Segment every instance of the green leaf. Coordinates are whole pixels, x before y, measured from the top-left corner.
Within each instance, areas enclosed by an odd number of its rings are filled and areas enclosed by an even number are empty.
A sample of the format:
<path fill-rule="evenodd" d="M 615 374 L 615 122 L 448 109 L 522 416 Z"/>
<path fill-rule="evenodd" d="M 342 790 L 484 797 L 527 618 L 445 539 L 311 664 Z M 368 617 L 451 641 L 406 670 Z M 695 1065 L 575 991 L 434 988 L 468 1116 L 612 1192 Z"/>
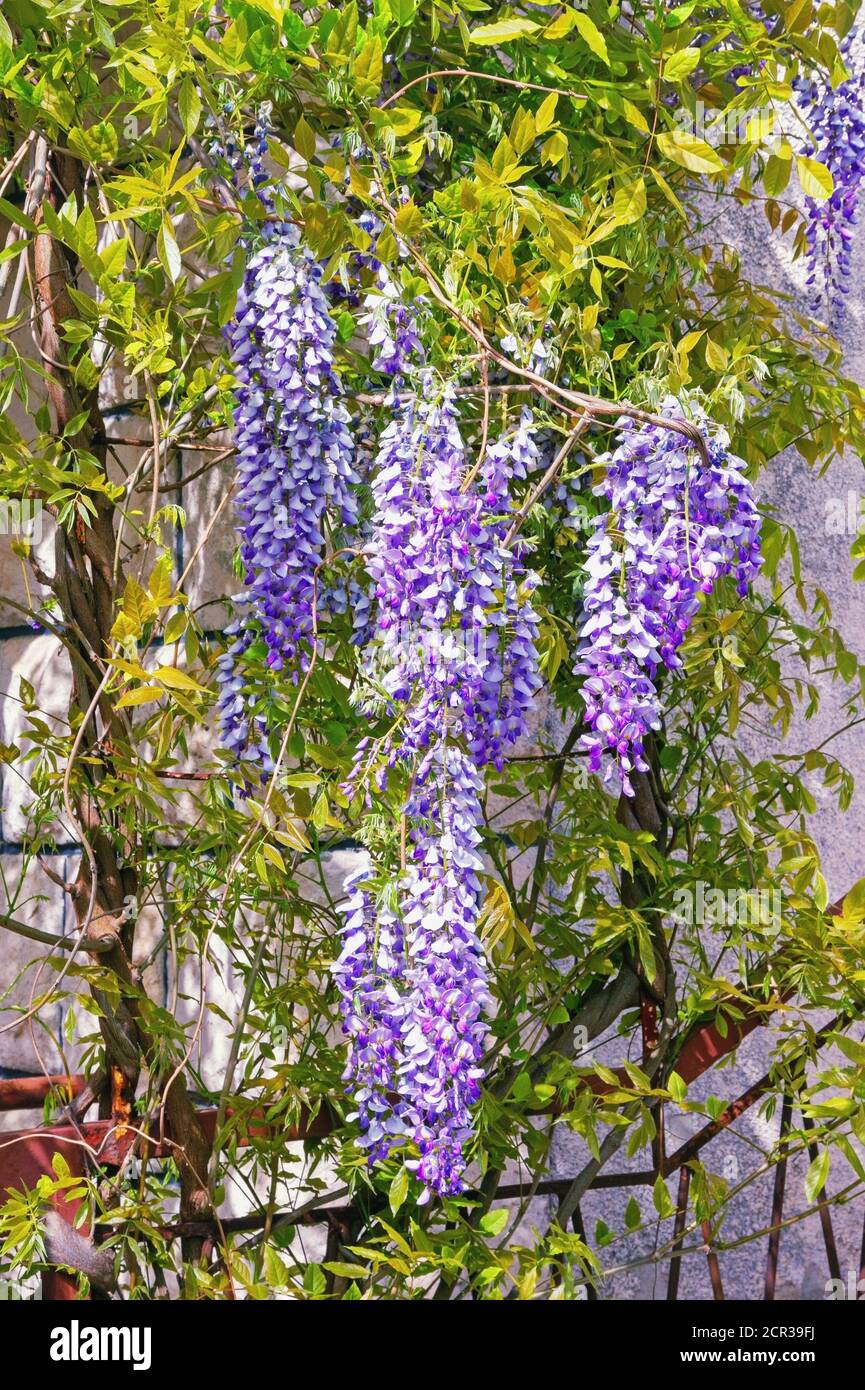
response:
<path fill-rule="evenodd" d="M 515 17 L 495 24 L 480 26 L 470 32 L 470 43 L 492 46 L 509 42 L 537 32 L 539 25 L 529 20 Z"/>
<path fill-rule="evenodd" d="M 865 915 L 865 877 L 855 883 L 845 896 L 843 903 L 843 910 L 846 915 Z"/>
<path fill-rule="evenodd" d="M 858 1066 L 865 1066 L 865 1044 L 857 1041 L 843 1034 L 832 1033 L 830 1040 L 831 1043 L 839 1048 L 851 1062 Z"/>
<path fill-rule="evenodd" d="M 397 1172 L 390 1185 L 388 1197 L 391 1212 L 395 1216 L 404 1202 L 408 1192 L 409 1180 L 407 1169 L 403 1166 Z"/>
<path fill-rule="evenodd" d="M 402 27 L 409 25 L 414 17 L 417 7 L 417 0 L 388 0 L 389 7 L 395 22 Z"/>
<path fill-rule="evenodd" d="M 350 1279 L 364 1279 L 368 1277 L 369 1272 L 365 1267 L 345 1262 L 334 1261 L 324 1263 L 323 1268 L 338 1277 Z"/>
<path fill-rule="evenodd" d="M 494 1236 L 501 1233 L 508 1221 L 508 1211 L 504 1208 L 498 1208 L 487 1213 L 480 1219 L 479 1228 L 484 1235 Z"/>
<path fill-rule="evenodd" d="M 189 136 L 194 133 L 200 121 L 202 106 L 199 94 L 193 82 L 188 78 L 181 83 L 178 95 L 178 107 L 185 133 Z"/>
<path fill-rule="evenodd" d="M 13 204 L 0 197 L 0 215 L 31 234 L 35 234 L 38 228 L 36 223 L 20 209 Z"/>
<path fill-rule="evenodd" d="M 644 216 L 647 206 L 646 190 L 644 180 L 641 178 L 623 188 L 617 190 L 614 196 L 613 207 L 614 214 L 620 225 L 628 225 L 638 221 Z"/>
<path fill-rule="evenodd" d="M 361 96 L 368 99 L 375 97 L 380 89 L 383 75 L 383 52 L 381 39 L 377 34 L 368 37 L 352 68 L 352 77 L 355 88 Z"/>
<path fill-rule="evenodd" d="M 804 194 L 818 202 L 824 201 L 833 193 L 834 183 L 832 174 L 824 164 L 810 157 L 802 155 L 796 155 L 796 162 L 800 185 Z"/>
<path fill-rule="evenodd" d="M 173 229 L 170 220 L 166 218 L 161 225 L 157 240 L 157 250 L 159 258 L 171 281 L 175 283 L 179 277 L 182 269 L 181 254 L 173 233 Z"/>
<path fill-rule="evenodd" d="M 356 0 L 350 0 L 349 4 L 343 10 L 329 34 L 326 45 L 326 53 L 330 58 L 345 61 L 354 51 L 358 28 L 358 12 Z"/>
<path fill-rule="evenodd" d="M 658 147 L 667 158 L 692 172 L 699 173 L 712 173 L 723 172 L 724 166 L 716 152 L 704 141 L 686 130 L 675 129 L 661 134 L 657 138 Z"/>
<path fill-rule="evenodd" d="M 642 1224 L 642 1215 L 640 1207 L 635 1197 L 632 1196 L 627 1203 L 624 1214 L 624 1218 L 626 1229 L 630 1231 L 636 1230 Z"/>
<path fill-rule="evenodd" d="M 659 1174 L 653 1188 L 653 1203 L 657 1212 L 662 1219 L 666 1219 L 674 1213 L 674 1206 L 667 1187 L 663 1177 Z"/>
<path fill-rule="evenodd" d="M 687 1085 L 675 1070 L 670 1076 L 667 1083 L 667 1088 L 675 1101 L 679 1103 L 683 1102 L 687 1096 Z"/>
<path fill-rule="evenodd" d="M 762 180 L 765 191 L 771 197 L 776 197 L 782 193 L 789 182 L 792 166 L 792 161 L 783 159 L 773 153 L 768 157 Z"/>
<path fill-rule="evenodd" d="M 532 1092 L 532 1082 L 529 1073 L 524 1071 L 519 1073 L 514 1082 L 511 1093 L 514 1099 L 519 1101 L 526 1100 Z"/>
<path fill-rule="evenodd" d="M 577 29 L 584 41 L 595 54 L 608 66 L 610 65 L 606 41 L 594 22 L 586 13 L 576 12 L 574 16 L 574 22 Z"/>
<path fill-rule="evenodd" d="M 294 128 L 293 143 L 295 148 L 308 163 L 314 158 L 317 146 L 315 133 L 302 114 Z"/>
<path fill-rule="evenodd" d="M 823 1148 L 810 1165 L 805 1176 L 804 1187 L 806 1200 L 810 1203 L 814 1203 L 824 1188 L 829 1175 L 831 1160 L 831 1154 L 829 1148 Z"/>
<path fill-rule="evenodd" d="M 701 57 L 701 49 L 694 47 L 687 47 L 673 53 L 664 65 L 663 74 L 664 81 L 675 82 L 685 79 L 696 67 Z"/>

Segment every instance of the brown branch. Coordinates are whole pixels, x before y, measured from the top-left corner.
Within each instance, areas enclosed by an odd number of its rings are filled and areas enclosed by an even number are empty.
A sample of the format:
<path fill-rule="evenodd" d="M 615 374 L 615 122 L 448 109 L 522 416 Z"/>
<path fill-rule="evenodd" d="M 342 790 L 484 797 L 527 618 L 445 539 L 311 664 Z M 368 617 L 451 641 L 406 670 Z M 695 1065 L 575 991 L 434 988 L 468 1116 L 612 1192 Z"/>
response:
<path fill-rule="evenodd" d="M 549 94 L 554 93 L 577 100 L 589 100 L 589 95 L 570 90 L 552 87 L 507 77 L 500 74 L 493 74 L 459 68 L 448 68 L 427 72 L 411 80 L 380 104 L 380 109 L 384 109 L 393 104 L 408 91 L 420 83 L 442 77 L 472 78 L 524 90 L 532 90 Z"/>

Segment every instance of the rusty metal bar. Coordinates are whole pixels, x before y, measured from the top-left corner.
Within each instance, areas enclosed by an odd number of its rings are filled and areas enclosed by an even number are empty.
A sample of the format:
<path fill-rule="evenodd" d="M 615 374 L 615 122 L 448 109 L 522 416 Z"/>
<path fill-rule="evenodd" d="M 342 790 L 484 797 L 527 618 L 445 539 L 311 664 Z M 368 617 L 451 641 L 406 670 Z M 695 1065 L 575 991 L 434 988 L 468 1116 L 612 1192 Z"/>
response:
<path fill-rule="evenodd" d="M 23 1077 L 11 1079 L 0 1079 L 0 1112 L 4 1112 L 39 1108 L 53 1089 L 65 1090 L 70 1098 L 82 1093 L 86 1084 L 84 1076 L 51 1075 L 46 1076 Z"/>
<path fill-rule="evenodd" d="M 771 1222 L 772 1228 L 769 1239 L 764 1290 L 764 1301 L 774 1301 L 776 1285 L 781 1233 L 780 1225 L 783 1215 L 787 1166 L 787 1155 L 783 1152 L 777 1164 L 774 1182 Z M 785 1092 L 782 1105 L 778 1145 L 782 1145 L 790 1127 L 792 1104 L 790 1096 Z"/>
<path fill-rule="evenodd" d="M 572 1217 L 572 1226 L 574 1231 L 582 1242 L 586 1243 L 585 1229 L 580 1205 L 578 1202 Z M 587 1301 L 597 1301 L 598 1297 L 597 1290 L 590 1280 L 586 1285 Z"/>
<path fill-rule="evenodd" d="M 712 1245 L 711 1223 L 707 1220 L 701 1223 L 701 1229 L 707 1248 L 707 1260 L 714 1301 L 724 1301 L 724 1295 L 718 1256 Z"/>
<path fill-rule="evenodd" d="M 652 1186 L 658 1177 L 655 1171 L 641 1170 L 631 1173 L 600 1174 L 591 1182 L 589 1190 L 647 1185 Z M 573 1179 L 544 1179 L 532 1187 L 533 1195 L 538 1196 L 552 1195 L 565 1196 L 572 1185 Z M 528 1196 L 527 1184 L 503 1184 L 496 1189 L 496 1199 L 509 1200 L 517 1200 Z"/>
<path fill-rule="evenodd" d="M 681 1254 L 675 1253 L 681 1249 L 687 1217 L 688 1199 L 691 1175 L 691 1170 L 683 1166 L 680 1170 L 674 1231 L 674 1235 L 668 1280 L 667 1301 L 676 1301 L 678 1296 L 681 1260 Z"/>
<path fill-rule="evenodd" d="M 819 1209 L 819 1214 L 830 1274 L 833 1279 L 841 1280 L 841 1272 L 829 1205 L 824 1202 Z M 809 1143 L 808 1148 L 809 1157 L 812 1163 L 818 1156 L 817 1144 Z M 813 1121 L 802 1114 L 803 1128 L 809 1132 L 813 1130 Z"/>

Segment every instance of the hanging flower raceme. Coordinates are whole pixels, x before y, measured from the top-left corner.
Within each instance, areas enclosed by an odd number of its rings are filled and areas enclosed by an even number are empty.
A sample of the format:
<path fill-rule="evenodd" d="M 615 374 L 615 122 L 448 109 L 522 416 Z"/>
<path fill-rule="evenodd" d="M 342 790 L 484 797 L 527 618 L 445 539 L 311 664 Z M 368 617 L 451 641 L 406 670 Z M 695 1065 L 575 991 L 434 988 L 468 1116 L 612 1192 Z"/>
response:
<path fill-rule="evenodd" d="M 355 522 L 353 444 L 334 362 L 335 329 L 320 282 L 321 269 L 311 254 L 297 243 L 294 228 L 279 223 L 263 245 L 248 259 L 234 319 L 226 334 L 236 377 L 235 425 L 238 479 L 236 502 L 244 572 L 246 619 L 264 643 L 267 664 L 276 671 L 303 665 L 312 636 L 316 569 L 323 558 L 328 515 L 333 526 Z M 249 715 L 236 679 L 236 661 L 244 649 L 242 637 L 223 662 L 224 687 L 220 707 L 223 743 L 240 752 Z"/>
<path fill-rule="evenodd" d="M 705 420 L 699 421 L 709 452 L 709 466 L 680 433 L 627 419 L 621 421 L 617 448 L 606 461 L 606 478 L 594 491 L 608 499 L 611 510 L 598 516 L 588 549 L 583 648 L 575 672 L 585 677 L 583 690 L 590 733 L 582 737 L 591 770 L 598 772 L 607 757 L 606 779 L 618 768 L 626 795 L 633 795 L 631 772 L 648 770 L 644 754 L 645 736 L 660 725 L 661 708 L 655 678 L 660 666 L 673 670 L 682 666 L 678 651 L 702 599 L 724 575 L 732 574 L 743 596 L 760 567 L 760 521 L 742 461 L 728 452 L 726 432 L 718 431 L 709 439 Z M 667 416 L 683 418 L 680 405 L 672 398 L 663 406 Z"/>
<path fill-rule="evenodd" d="M 505 748 L 525 734 L 533 698 L 540 683 L 536 650 L 537 622 L 531 604 L 531 584 L 518 547 L 506 544 L 512 523 L 510 483 L 538 465 L 531 413 L 525 411 L 516 430 L 490 445 L 477 478 L 467 480 L 467 461 L 452 388 L 436 399 L 433 378 L 426 376 L 383 433 L 373 480 L 375 517 L 367 564 L 374 583 L 374 640 L 367 654 L 367 678 L 387 696 L 395 725 L 383 749 L 362 745 L 356 776 L 376 751 L 378 787 L 385 789 L 388 768 L 402 763 L 411 773 L 411 790 L 405 808 L 409 853 L 398 906 L 405 934 L 406 971 L 399 987 L 404 1003 L 396 1106 L 388 1113 L 417 1147 L 416 1171 L 425 1191 L 447 1195 L 461 1191 L 474 1102 L 478 1099 L 490 1001 L 483 950 L 477 932 L 480 892 L 481 767 L 491 763 L 501 767 Z M 351 1035 L 350 1078 L 362 1061 L 353 1059 L 359 1045 Z M 352 977 L 342 974 L 341 986 L 353 988 Z"/>
<path fill-rule="evenodd" d="M 865 68 L 860 47 L 856 46 L 851 33 L 841 45 L 842 56 L 853 70 L 851 77 L 833 89 L 827 78 L 798 79 L 794 84 L 799 101 L 812 135 L 812 142 L 803 151 L 827 167 L 833 178 L 833 191 L 825 201 L 807 200 L 806 236 L 808 248 L 808 285 L 813 287 L 815 302 L 819 302 L 821 289 L 835 311 L 842 311 L 851 273 L 852 246 L 865 167 Z"/>
<path fill-rule="evenodd" d="M 464 1148 L 472 1135 L 471 1106 L 479 1099 L 483 1057 L 488 1029 L 485 1014 L 492 1003 L 486 979 L 486 960 L 477 932 L 482 862 L 479 854 L 482 781 L 469 756 L 460 748 L 439 743 L 416 778 L 407 812 L 412 822 L 410 863 L 403 898 L 403 917 L 407 940 L 407 998 L 398 1085 L 405 1119 L 420 1156 L 409 1163 L 424 1187 L 418 1201 L 425 1202 L 431 1191 L 444 1195 L 461 1192 L 466 1161 Z"/>
<path fill-rule="evenodd" d="M 537 469 L 540 458 L 531 411 L 524 408 L 517 430 L 500 438 L 487 451 L 483 461 L 474 532 L 478 555 L 477 575 L 484 579 L 484 592 L 473 597 L 491 597 L 478 631 L 483 643 L 481 686 L 468 719 L 466 734 L 477 765 L 491 764 L 501 770 L 506 749 L 525 737 L 536 694 L 541 686 L 537 647 L 539 623 L 530 597 L 536 580 L 524 563 L 523 549 L 518 539 L 506 545 L 513 520 L 510 489 L 513 479 L 524 479 Z"/>
<path fill-rule="evenodd" d="M 380 684 L 396 705 L 404 706 L 391 746 L 390 763 L 417 755 L 436 742 L 444 720 L 450 737 L 467 740 L 476 765 L 501 764 L 505 748 L 524 736 L 533 699 L 541 683 L 537 665 L 537 621 L 531 602 L 532 579 L 526 571 L 519 545 L 505 545 L 512 520 L 509 483 L 537 467 L 532 415 L 525 410 L 517 429 L 488 448 L 478 480 L 465 489 L 466 458 L 452 391 L 436 403 L 426 382 L 423 393 L 407 402 L 384 432 L 373 481 L 377 516 L 367 565 L 375 582 L 376 642 L 369 655 Z"/>
<path fill-rule="evenodd" d="M 404 1024 L 404 995 L 401 989 L 405 974 L 405 957 L 402 926 L 398 915 L 376 904 L 371 885 L 369 868 L 364 867 L 349 877 L 345 885 L 349 898 L 344 910 L 343 948 L 334 970 L 342 998 L 343 1030 L 350 1042 L 348 1063 L 343 1079 L 348 1082 L 357 1105 L 361 1147 L 365 1148 L 370 1162 L 386 1158 L 393 1144 L 407 1130 L 400 1103 L 394 1100 Z"/>

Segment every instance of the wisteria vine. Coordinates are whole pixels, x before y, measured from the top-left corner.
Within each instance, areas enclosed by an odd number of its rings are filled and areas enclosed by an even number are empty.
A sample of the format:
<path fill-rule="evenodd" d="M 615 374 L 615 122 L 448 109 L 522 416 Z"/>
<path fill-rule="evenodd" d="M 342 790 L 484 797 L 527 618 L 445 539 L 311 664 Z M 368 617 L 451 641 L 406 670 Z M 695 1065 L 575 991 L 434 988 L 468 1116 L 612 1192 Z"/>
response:
<path fill-rule="evenodd" d="M 351 798 L 400 788 L 402 832 L 398 866 L 380 845 L 347 881 L 341 953 L 334 967 L 349 1050 L 344 1078 L 356 1102 L 360 1144 L 372 1164 L 408 1141 L 422 1201 L 463 1191 L 493 1003 L 480 935 L 483 771 L 502 768 L 510 750 L 527 735 L 540 680 L 533 572 L 513 523 L 513 487 L 538 471 L 541 456 L 533 414 L 526 408 L 474 455 L 467 447 L 455 384 L 441 379 L 426 361 L 418 301 L 405 298 L 399 267 L 376 256 L 382 224 L 368 216 L 369 251 L 355 255 L 358 290 L 349 292 L 367 337 L 372 369 L 390 381 L 389 412 L 369 474 L 373 513 L 360 522 L 357 501 L 358 436 L 347 411 L 335 362 L 337 334 L 319 264 L 291 226 L 271 213 L 249 256 L 227 340 L 236 378 L 237 506 L 245 587 L 233 643 L 220 659 L 219 709 L 222 745 L 237 757 L 255 755 L 265 775 L 272 770 L 268 709 L 243 676 L 247 656 L 256 644 L 274 676 L 294 682 L 312 657 L 318 572 L 343 527 L 351 533 L 368 577 L 329 590 L 335 611 L 352 606 L 355 640 L 361 646 L 359 707 L 388 730 L 361 740 L 344 792 Z M 707 467 L 679 433 L 625 419 L 597 493 L 609 503 L 589 539 L 582 645 L 576 670 L 582 680 L 588 730 L 581 741 L 592 771 L 619 772 L 624 793 L 633 795 L 633 774 L 647 769 L 645 741 L 660 722 L 659 671 L 680 666 L 679 648 L 704 596 L 728 573 L 743 593 L 760 568 L 759 519 L 741 461 L 729 454 L 726 436 L 698 415 L 710 455 Z M 247 168 L 265 207 L 273 208 L 262 167 L 267 131 L 261 127 Z M 683 415 L 673 398 L 663 405 L 668 417 Z"/>

